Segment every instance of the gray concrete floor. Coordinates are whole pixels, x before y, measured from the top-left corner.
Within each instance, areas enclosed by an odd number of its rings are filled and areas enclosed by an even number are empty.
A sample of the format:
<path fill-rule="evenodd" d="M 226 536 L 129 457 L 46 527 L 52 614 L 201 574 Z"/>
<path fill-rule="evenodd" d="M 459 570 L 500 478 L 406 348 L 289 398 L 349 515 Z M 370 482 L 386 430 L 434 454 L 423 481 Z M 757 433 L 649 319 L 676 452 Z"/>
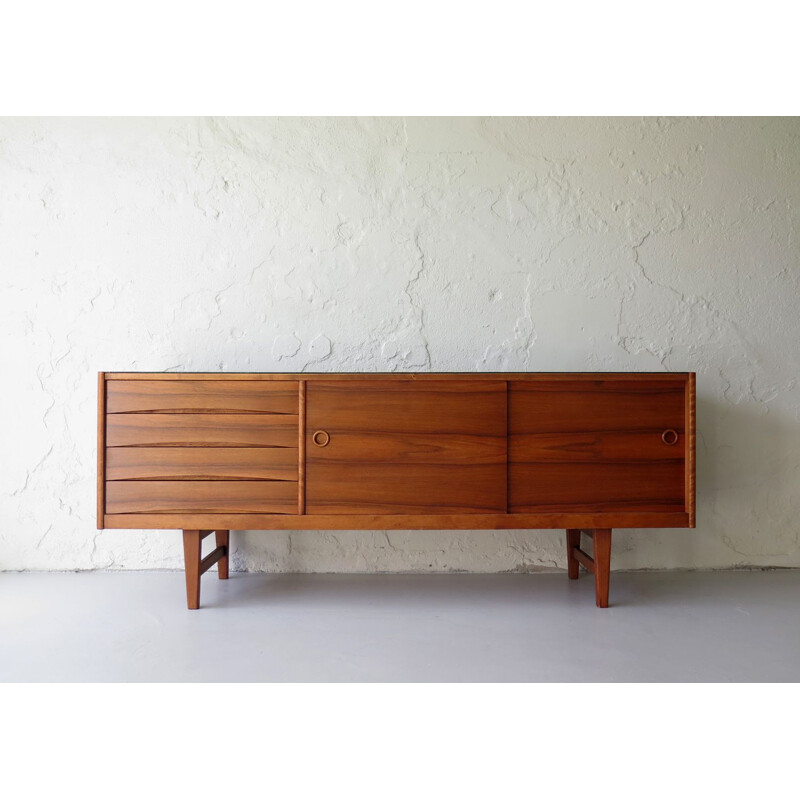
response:
<path fill-rule="evenodd" d="M 221 583 L 213 572 L 204 576 L 200 611 L 186 611 L 182 572 L 0 573 L 0 681 L 284 681 L 490 682 L 590 681 L 659 682 L 800 681 L 800 571 L 782 571 L 612 573 L 610 609 L 595 609 L 591 576 L 570 583 L 565 574 L 441 575 L 284 575 L 238 574 Z"/>

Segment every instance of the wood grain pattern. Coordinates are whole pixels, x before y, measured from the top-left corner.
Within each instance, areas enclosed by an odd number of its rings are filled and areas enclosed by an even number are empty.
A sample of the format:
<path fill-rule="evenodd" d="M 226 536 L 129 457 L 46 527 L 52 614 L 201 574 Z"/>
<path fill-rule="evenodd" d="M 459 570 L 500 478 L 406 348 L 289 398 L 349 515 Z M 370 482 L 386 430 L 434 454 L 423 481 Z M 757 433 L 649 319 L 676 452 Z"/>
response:
<path fill-rule="evenodd" d="M 678 443 L 673 446 L 665 446 L 659 430 L 645 432 L 635 431 L 609 431 L 574 433 L 518 434 L 509 438 L 509 459 L 514 462 L 585 462 L 624 461 L 632 462 L 671 461 L 684 461 L 684 435 L 679 435 Z"/>
<path fill-rule="evenodd" d="M 224 548 L 224 556 L 220 559 L 218 569 L 218 578 L 221 580 L 227 580 L 229 576 L 230 534 L 230 530 L 215 530 L 215 541 L 217 549 Z"/>
<path fill-rule="evenodd" d="M 111 447 L 107 449 L 106 464 L 106 480 L 168 480 L 185 479 L 200 480 L 243 479 L 248 480 L 263 479 L 297 481 L 298 468 L 298 451 L 292 448 L 272 447 Z"/>
<path fill-rule="evenodd" d="M 512 470 L 523 456 L 518 450 L 532 444 L 535 457 L 543 464 L 559 464 L 559 450 L 569 454 L 570 463 L 596 464 L 600 470 L 608 462 L 631 462 L 635 453 L 640 468 L 651 466 L 640 462 L 666 462 L 686 465 L 683 486 L 684 505 L 675 510 L 675 496 L 653 497 L 661 511 L 639 505 L 648 493 L 625 497 L 626 503 L 618 508 L 597 510 L 591 505 L 578 508 L 563 505 L 551 510 L 529 505 L 510 506 L 511 514 L 495 513 L 376 513 L 362 509 L 360 513 L 311 513 L 303 517 L 295 512 L 300 511 L 299 488 L 293 512 L 263 513 L 252 511 L 190 511 L 101 514 L 106 466 L 102 463 L 106 454 L 141 451 L 143 458 L 149 458 L 148 449 L 175 450 L 174 444 L 185 445 L 186 452 L 201 454 L 207 444 L 178 429 L 179 442 L 151 441 L 153 432 L 145 422 L 144 440 L 138 431 L 133 435 L 134 443 L 148 446 L 119 449 L 106 446 L 98 450 L 98 524 L 110 528 L 210 528 L 293 529 L 384 528 L 391 529 L 538 528 L 685 527 L 694 524 L 694 375 L 661 373 L 475 373 L 373 374 L 352 373 L 346 374 L 303 374 L 309 393 L 318 382 L 356 389 L 398 379 L 409 387 L 427 386 L 440 391 L 443 384 L 478 381 L 501 384 L 510 381 L 507 406 L 513 408 L 519 396 L 513 381 L 524 381 L 527 388 L 539 392 L 544 381 L 551 396 L 554 387 L 582 393 L 591 388 L 594 397 L 604 394 L 609 380 L 616 382 L 614 389 L 638 385 L 638 392 L 627 391 L 629 397 L 650 393 L 673 395 L 662 402 L 662 408 L 672 409 L 676 386 L 684 398 L 681 420 L 658 419 L 681 433 L 681 441 L 661 457 L 648 441 L 638 438 L 654 429 L 630 429 L 630 423 L 612 420 L 612 427 L 598 431 L 597 414 L 587 413 L 579 420 L 578 430 L 526 430 L 524 418 L 522 424 L 514 427 L 507 454 Z M 331 430 L 334 439 L 325 450 L 330 451 L 332 467 L 341 456 L 346 462 L 360 453 L 369 456 L 369 460 L 390 466 L 399 459 L 411 468 L 416 460 L 435 466 L 437 461 L 446 466 L 452 458 L 457 460 L 461 444 L 472 443 L 474 460 L 465 466 L 493 465 L 498 447 L 494 432 L 463 435 L 463 429 L 430 443 L 424 441 L 426 430 L 408 433 L 401 430 L 376 431 L 374 445 L 369 444 L 370 430 Z M 226 392 L 248 383 L 267 385 L 294 380 L 299 395 L 299 376 L 295 374 L 223 373 L 103 373 L 98 382 L 156 380 L 178 384 L 202 381 L 227 383 Z M 295 419 L 286 419 L 295 432 L 285 431 L 286 451 L 259 447 L 262 453 L 281 453 L 296 459 L 307 437 L 298 435 L 298 430 L 308 430 L 312 424 L 300 427 L 299 406 L 294 402 Z M 208 449 L 223 452 L 230 443 L 244 451 L 253 444 L 250 429 L 241 435 L 226 433 L 208 443 Z M 108 415 L 109 422 L 122 417 L 133 418 L 183 416 L 247 417 L 247 413 L 221 414 L 120 413 Z M 225 455 L 212 470 L 220 485 L 227 482 Z M 173 467 L 182 478 L 182 462 L 192 469 L 191 455 Z M 98 441 L 103 413 L 98 392 Z M 258 466 L 246 456 L 245 473 Z M 612 441 L 607 431 L 616 430 L 623 437 Z M 116 460 L 114 470 L 128 468 Z M 643 442 L 643 449 L 638 451 L 636 442 Z M 236 476 L 238 465 L 230 462 Z M 168 429 L 168 437 L 174 436 L 174 429 Z M 191 470 L 185 476 L 191 484 Z M 594 475 L 581 481 L 594 481 Z M 556 410 L 560 403 L 550 403 Z"/>
<path fill-rule="evenodd" d="M 368 372 L 306 373 L 249 373 L 105 372 L 107 380 L 142 380 L 191 381 L 200 379 L 210 381 L 281 381 L 301 379 L 311 381 L 323 380 L 327 382 L 376 381 L 403 379 L 418 382 L 436 381 L 493 380 L 542 380 L 590 383 L 599 379 L 636 382 L 646 381 L 659 382 L 673 382 L 677 379 L 686 379 L 689 373 L 643 372 L 541 372 L 533 373 L 483 372 L 427 372 L 423 373 L 403 372 Z"/>
<path fill-rule="evenodd" d="M 608 529 L 595 529 L 592 536 L 593 540 L 593 554 L 596 600 L 596 606 L 600 608 L 607 608 L 609 604 L 609 594 L 611 547 L 612 530 Z"/>
<path fill-rule="evenodd" d="M 687 434 L 685 440 L 685 461 L 686 465 L 685 476 L 685 494 L 688 514 L 690 518 L 689 527 L 695 528 L 696 490 L 696 383 L 695 373 L 690 373 L 686 385 L 686 422 L 685 427 Z"/>
<path fill-rule="evenodd" d="M 218 561 L 221 580 L 229 575 L 229 529 L 482 529 L 567 528 L 568 576 L 577 578 L 579 562 L 595 573 L 596 605 L 608 607 L 612 527 L 687 527 L 695 524 L 695 374 L 418 374 L 325 375 L 100 373 L 98 377 L 98 528 L 183 528 L 188 607 L 199 608 L 200 575 Z M 201 540 L 215 530 L 217 549 L 201 559 Z M 581 531 L 593 535 L 594 558 L 580 549 Z"/>
<path fill-rule="evenodd" d="M 567 560 L 568 578 L 575 581 L 579 576 L 579 562 L 575 555 L 575 549 L 580 548 L 581 540 L 581 533 L 580 529 L 566 529 Z"/>
<path fill-rule="evenodd" d="M 219 562 L 226 556 L 226 551 L 225 547 L 218 546 L 210 553 L 201 560 L 200 565 L 200 573 L 201 575 L 210 569 L 210 567 Z"/>
<path fill-rule="evenodd" d="M 200 596 L 200 569 L 202 532 L 196 529 L 183 530 L 183 536 L 187 606 L 188 610 L 195 610 L 199 608 Z"/>
<path fill-rule="evenodd" d="M 337 381 L 310 381 L 307 390 L 307 431 L 322 429 L 333 435 L 343 432 L 376 432 L 409 435 L 420 433 L 499 436 L 506 437 L 504 381 L 463 380 L 450 382 L 430 381 L 423 383 L 396 378 L 379 381 L 354 381 L 344 384 Z"/>
<path fill-rule="evenodd" d="M 108 381 L 107 413 L 111 414 L 129 412 L 237 412 L 297 414 L 298 381 L 266 382 L 253 381 L 195 380 L 172 381 L 160 379 L 134 381 L 112 380 Z"/>
<path fill-rule="evenodd" d="M 509 509 L 515 513 L 570 511 L 581 512 L 605 512 L 632 510 L 659 512 L 684 511 L 684 480 L 683 465 L 682 461 L 654 462 L 646 465 L 625 462 L 583 463 L 570 462 L 528 463 L 512 464 L 509 479 Z"/>
<path fill-rule="evenodd" d="M 340 462 L 327 464 L 315 462 L 308 465 L 308 494 L 306 506 L 307 514 L 369 514 L 458 513 L 467 514 L 505 511 L 505 466 L 450 464 L 439 465 L 374 463 L 349 466 Z"/>
<path fill-rule="evenodd" d="M 103 529 L 104 525 L 105 485 L 105 459 L 106 451 L 105 440 L 106 418 L 106 388 L 105 373 L 99 371 L 98 376 L 97 405 L 97 523 L 97 529 Z"/>
<path fill-rule="evenodd" d="M 577 512 L 561 510 L 557 512 L 469 514 L 452 513 L 398 514 L 293 514 L 221 513 L 152 513 L 106 514 L 105 525 L 107 529 L 158 529 L 181 528 L 181 523 L 189 527 L 220 528 L 243 530 L 477 530 L 585 528 L 610 527 L 613 522 L 619 528 L 686 528 L 690 517 L 685 511 L 655 512 L 645 511 Z"/>
<path fill-rule="evenodd" d="M 595 380 L 590 382 L 534 380 L 511 382 L 509 386 L 509 431 L 510 435 L 532 433 L 573 433 L 611 431 L 658 431 L 659 437 L 664 429 L 671 428 L 682 434 L 685 422 L 685 381 L 673 377 L 672 381 L 626 383 L 613 380 Z"/>
<path fill-rule="evenodd" d="M 637 382 L 597 379 L 590 382 L 537 380 L 509 383 L 509 511 L 516 512 L 559 511 L 593 512 L 637 510 L 657 512 L 686 511 L 685 484 L 685 377 L 671 376 L 671 381 L 643 379 Z M 678 433 L 678 444 L 668 445 L 661 436 L 669 428 Z"/>
<path fill-rule="evenodd" d="M 372 464 L 416 464 L 443 465 L 464 463 L 465 452 L 469 452 L 469 465 L 504 465 L 506 458 L 506 437 L 473 435 L 416 433 L 385 433 L 378 431 L 355 431 L 333 432 L 332 439 L 324 453 L 317 453 L 318 447 L 314 445 L 312 438 L 314 431 L 308 429 L 306 448 L 311 460 L 328 464 L 342 463 L 346 465 L 358 460 Z"/>
<path fill-rule="evenodd" d="M 297 448 L 298 415 L 244 414 L 176 414 L 161 413 L 157 414 L 107 414 L 107 447 L 127 446 L 268 446 Z"/>
<path fill-rule="evenodd" d="M 306 513 L 377 513 L 390 514 L 506 511 L 506 383 L 499 381 L 430 382 L 423 385 L 398 379 L 372 383 L 309 382 L 306 401 Z M 325 447 L 314 443 L 314 431 L 324 431 Z"/>
<path fill-rule="evenodd" d="M 298 398 L 298 514 L 303 515 L 305 511 L 306 483 L 306 436 L 305 432 L 306 422 L 306 381 L 301 381 L 299 385 Z"/>
<path fill-rule="evenodd" d="M 281 481 L 112 481 L 107 484 L 107 514 L 162 513 L 184 512 L 188 514 L 255 513 L 296 514 L 297 502 L 297 482 Z M 233 526 L 209 525 L 213 529 L 225 529 Z"/>
<path fill-rule="evenodd" d="M 596 566 L 594 559 L 578 546 L 573 549 L 573 557 L 576 563 L 582 566 L 589 572 L 594 574 Z"/>

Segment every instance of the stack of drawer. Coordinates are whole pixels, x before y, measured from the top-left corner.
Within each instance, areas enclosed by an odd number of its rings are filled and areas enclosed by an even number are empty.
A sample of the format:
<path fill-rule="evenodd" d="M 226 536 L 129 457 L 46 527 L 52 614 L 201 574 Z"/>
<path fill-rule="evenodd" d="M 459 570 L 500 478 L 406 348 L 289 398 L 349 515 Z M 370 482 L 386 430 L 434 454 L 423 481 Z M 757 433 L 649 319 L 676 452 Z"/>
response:
<path fill-rule="evenodd" d="M 106 381 L 105 514 L 148 513 L 298 513 L 299 436 L 299 383 L 291 380 L 136 380 L 110 379 Z"/>

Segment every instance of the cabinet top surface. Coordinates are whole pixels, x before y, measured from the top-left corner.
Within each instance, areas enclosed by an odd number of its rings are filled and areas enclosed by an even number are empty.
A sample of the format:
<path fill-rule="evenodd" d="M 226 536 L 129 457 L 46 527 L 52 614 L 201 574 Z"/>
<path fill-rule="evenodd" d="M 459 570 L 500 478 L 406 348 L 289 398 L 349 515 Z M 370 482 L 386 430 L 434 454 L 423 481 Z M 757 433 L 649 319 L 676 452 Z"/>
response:
<path fill-rule="evenodd" d="M 556 380 L 637 380 L 645 378 L 649 380 L 674 380 L 687 379 L 696 373 L 682 372 L 426 372 L 422 373 L 404 372 L 341 372 L 319 373 L 215 372 L 102 372 L 106 379 L 121 380 L 153 379 L 176 380 L 359 380 L 385 379 L 408 380 L 462 380 L 466 379 L 509 380 L 541 379 Z"/>

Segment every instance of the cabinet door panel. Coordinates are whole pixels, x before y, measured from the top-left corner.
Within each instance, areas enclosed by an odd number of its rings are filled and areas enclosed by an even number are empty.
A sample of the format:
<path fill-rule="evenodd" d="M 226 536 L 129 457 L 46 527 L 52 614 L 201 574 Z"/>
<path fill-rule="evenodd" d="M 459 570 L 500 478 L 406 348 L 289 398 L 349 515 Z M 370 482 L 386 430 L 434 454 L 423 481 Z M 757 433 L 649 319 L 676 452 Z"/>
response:
<path fill-rule="evenodd" d="M 661 437 L 661 430 L 651 431 L 604 431 L 576 433 L 513 434 L 509 444 L 509 460 L 513 462 L 558 462 L 677 461 L 684 460 L 685 446 L 684 434 L 676 432 L 678 437 L 674 446 L 665 447 Z"/>
<path fill-rule="evenodd" d="M 309 381 L 307 388 L 307 412 L 309 426 L 317 425 L 336 431 L 395 433 L 410 435 L 422 433 L 440 434 L 506 436 L 506 381 L 473 380 L 443 381 L 388 378 L 384 380 Z"/>
<path fill-rule="evenodd" d="M 306 513 L 315 513 L 473 513 L 506 512 L 506 386 L 504 381 L 428 381 L 416 383 L 411 379 L 388 379 L 380 381 L 308 382 L 306 405 Z M 313 440 L 316 431 L 324 431 L 329 440 L 322 448 Z"/>
<path fill-rule="evenodd" d="M 308 467 L 306 513 L 346 514 L 436 514 L 505 512 L 505 464 L 493 465 L 396 463 L 392 464 L 360 461 L 349 464 L 341 461 L 326 462 L 320 458 Z"/>
<path fill-rule="evenodd" d="M 509 383 L 510 403 L 509 434 L 573 433 L 580 432 L 621 431 L 625 432 L 640 431 L 661 433 L 665 428 L 683 432 L 685 421 L 685 384 L 684 380 L 668 381 L 663 380 L 617 381 L 612 379 L 551 381 L 533 379 L 529 381 L 514 381 Z"/>
<path fill-rule="evenodd" d="M 586 513 L 624 510 L 661 512 L 682 511 L 684 507 L 683 490 L 684 473 L 682 461 L 672 460 L 644 464 L 632 462 L 573 462 L 521 463 L 511 464 L 509 493 L 513 511 L 549 512 L 570 511 Z"/>
<path fill-rule="evenodd" d="M 509 511 L 519 513 L 544 511 L 681 511 L 685 506 L 685 380 L 616 381 L 603 379 L 578 381 L 516 381 L 509 383 Z M 661 437 L 668 430 L 667 442 Z"/>

